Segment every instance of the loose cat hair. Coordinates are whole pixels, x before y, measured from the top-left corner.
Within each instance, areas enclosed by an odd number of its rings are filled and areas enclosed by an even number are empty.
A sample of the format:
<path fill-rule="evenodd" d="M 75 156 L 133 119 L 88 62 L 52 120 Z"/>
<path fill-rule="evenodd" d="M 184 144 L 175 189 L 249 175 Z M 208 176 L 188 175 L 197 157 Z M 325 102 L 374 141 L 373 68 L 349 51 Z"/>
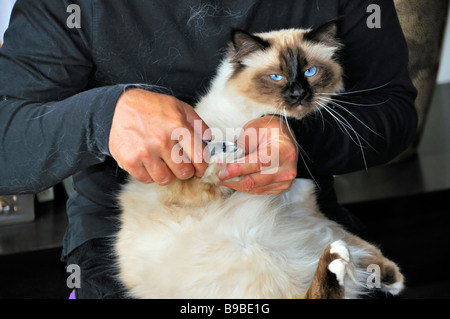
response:
<path fill-rule="evenodd" d="M 218 161 L 229 161 L 234 154 L 214 154 L 203 178 L 193 177 L 187 180 L 176 180 L 166 187 L 141 183 L 131 177 L 118 196 L 121 209 L 120 226 L 114 245 L 120 282 L 126 287 L 129 296 L 136 298 L 356 298 L 367 292 L 368 267 L 373 264 L 380 268 L 381 289 L 396 295 L 403 289 L 403 277 L 397 265 L 383 256 L 378 248 L 345 230 L 342 226 L 326 218 L 319 210 L 316 200 L 314 182 L 306 179 L 297 179 L 290 189 L 278 195 L 255 195 L 233 191 L 218 184 Z M 343 90 L 343 70 L 336 57 L 342 46 L 337 39 L 337 23 L 333 21 L 315 29 L 289 29 L 256 34 L 250 34 L 241 30 L 233 30 L 231 43 L 208 92 L 200 100 L 196 106 L 197 113 L 210 126 L 224 131 L 228 128 L 242 128 L 248 121 L 271 113 L 300 119 L 320 109 L 317 96 L 331 95 Z"/>

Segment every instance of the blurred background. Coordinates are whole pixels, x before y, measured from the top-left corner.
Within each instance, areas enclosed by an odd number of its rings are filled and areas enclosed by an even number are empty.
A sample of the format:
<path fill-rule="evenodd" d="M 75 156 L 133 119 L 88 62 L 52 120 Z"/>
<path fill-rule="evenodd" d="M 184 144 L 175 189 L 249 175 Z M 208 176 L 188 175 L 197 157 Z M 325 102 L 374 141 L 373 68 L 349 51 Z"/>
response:
<path fill-rule="evenodd" d="M 378 244 L 387 256 L 399 263 L 405 275 L 407 288 L 399 298 L 450 298 L 450 279 L 445 275 L 449 238 L 447 233 L 450 224 L 450 34 L 448 0 L 395 0 L 397 9 L 410 50 L 410 74 L 419 92 L 416 107 L 420 116 L 420 124 L 414 145 L 392 163 L 364 171 L 336 177 L 336 189 L 339 200 L 362 224 L 361 236 Z M 0 298 L 57 298 L 66 299 L 71 291 L 66 285 L 67 274 L 60 260 L 62 240 L 67 223 L 65 211 L 65 201 L 72 190 L 70 179 L 47 191 L 33 196 L 16 196 L 0 197 Z M 0 43 L 3 43 L 3 34 L 7 27 L 14 0 L 0 0 Z"/>

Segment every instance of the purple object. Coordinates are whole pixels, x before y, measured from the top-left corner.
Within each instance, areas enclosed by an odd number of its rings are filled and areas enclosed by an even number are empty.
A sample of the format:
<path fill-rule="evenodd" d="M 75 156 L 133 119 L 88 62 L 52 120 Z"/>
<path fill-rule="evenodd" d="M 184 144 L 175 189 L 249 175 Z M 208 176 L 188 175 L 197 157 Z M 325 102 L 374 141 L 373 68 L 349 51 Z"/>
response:
<path fill-rule="evenodd" d="M 76 297 L 75 290 L 73 290 L 70 295 L 69 297 L 69 301 L 71 299 L 76 299 Z"/>

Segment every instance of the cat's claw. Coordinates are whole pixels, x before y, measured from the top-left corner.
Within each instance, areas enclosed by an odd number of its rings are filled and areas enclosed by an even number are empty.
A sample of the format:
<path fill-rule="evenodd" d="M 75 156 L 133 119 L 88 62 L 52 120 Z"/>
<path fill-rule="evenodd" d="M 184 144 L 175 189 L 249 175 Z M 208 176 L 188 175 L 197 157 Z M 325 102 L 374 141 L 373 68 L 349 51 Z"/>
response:
<path fill-rule="evenodd" d="M 402 280 L 401 282 L 397 282 L 393 284 L 389 285 L 383 285 L 382 287 L 382 291 L 384 291 L 394 296 L 398 295 L 404 288 L 404 284 Z"/>
<path fill-rule="evenodd" d="M 344 278 L 347 272 L 348 264 L 350 260 L 350 254 L 343 241 L 336 241 L 331 244 L 330 250 L 330 254 L 337 254 L 339 257 L 333 260 L 328 266 L 329 271 L 335 274 L 338 281 L 341 286 L 345 285 L 344 284 Z"/>
<path fill-rule="evenodd" d="M 330 252 L 331 254 L 336 253 L 346 262 L 348 263 L 350 260 L 350 255 L 348 250 L 344 241 L 340 240 L 334 242 L 330 245 L 331 247 Z"/>

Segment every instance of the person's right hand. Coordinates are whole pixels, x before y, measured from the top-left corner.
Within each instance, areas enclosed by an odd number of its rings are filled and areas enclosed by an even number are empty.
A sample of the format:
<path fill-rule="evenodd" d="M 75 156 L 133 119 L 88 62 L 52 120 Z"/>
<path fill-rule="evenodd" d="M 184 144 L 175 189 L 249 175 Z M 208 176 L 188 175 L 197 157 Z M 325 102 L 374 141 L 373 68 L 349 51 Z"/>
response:
<path fill-rule="evenodd" d="M 194 120 L 201 120 L 197 114 L 191 106 L 173 97 L 139 89 L 129 89 L 122 94 L 117 103 L 112 123 L 109 139 L 109 149 L 112 156 L 117 162 L 119 166 L 135 178 L 144 183 L 150 183 L 155 182 L 160 185 L 168 185 L 174 178 L 187 179 L 195 175 L 202 177 L 208 165 L 203 158 L 203 150 L 202 135 L 208 127 L 202 121 L 202 132 L 194 132 Z M 183 127 L 189 131 L 190 139 L 185 137 L 178 140 L 172 140 L 172 132 Z M 186 157 L 184 161 L 174 160 L 171 155 L 174 149 L 178 151 L 180 147 L 184 150 L 181 155 Z"/>

